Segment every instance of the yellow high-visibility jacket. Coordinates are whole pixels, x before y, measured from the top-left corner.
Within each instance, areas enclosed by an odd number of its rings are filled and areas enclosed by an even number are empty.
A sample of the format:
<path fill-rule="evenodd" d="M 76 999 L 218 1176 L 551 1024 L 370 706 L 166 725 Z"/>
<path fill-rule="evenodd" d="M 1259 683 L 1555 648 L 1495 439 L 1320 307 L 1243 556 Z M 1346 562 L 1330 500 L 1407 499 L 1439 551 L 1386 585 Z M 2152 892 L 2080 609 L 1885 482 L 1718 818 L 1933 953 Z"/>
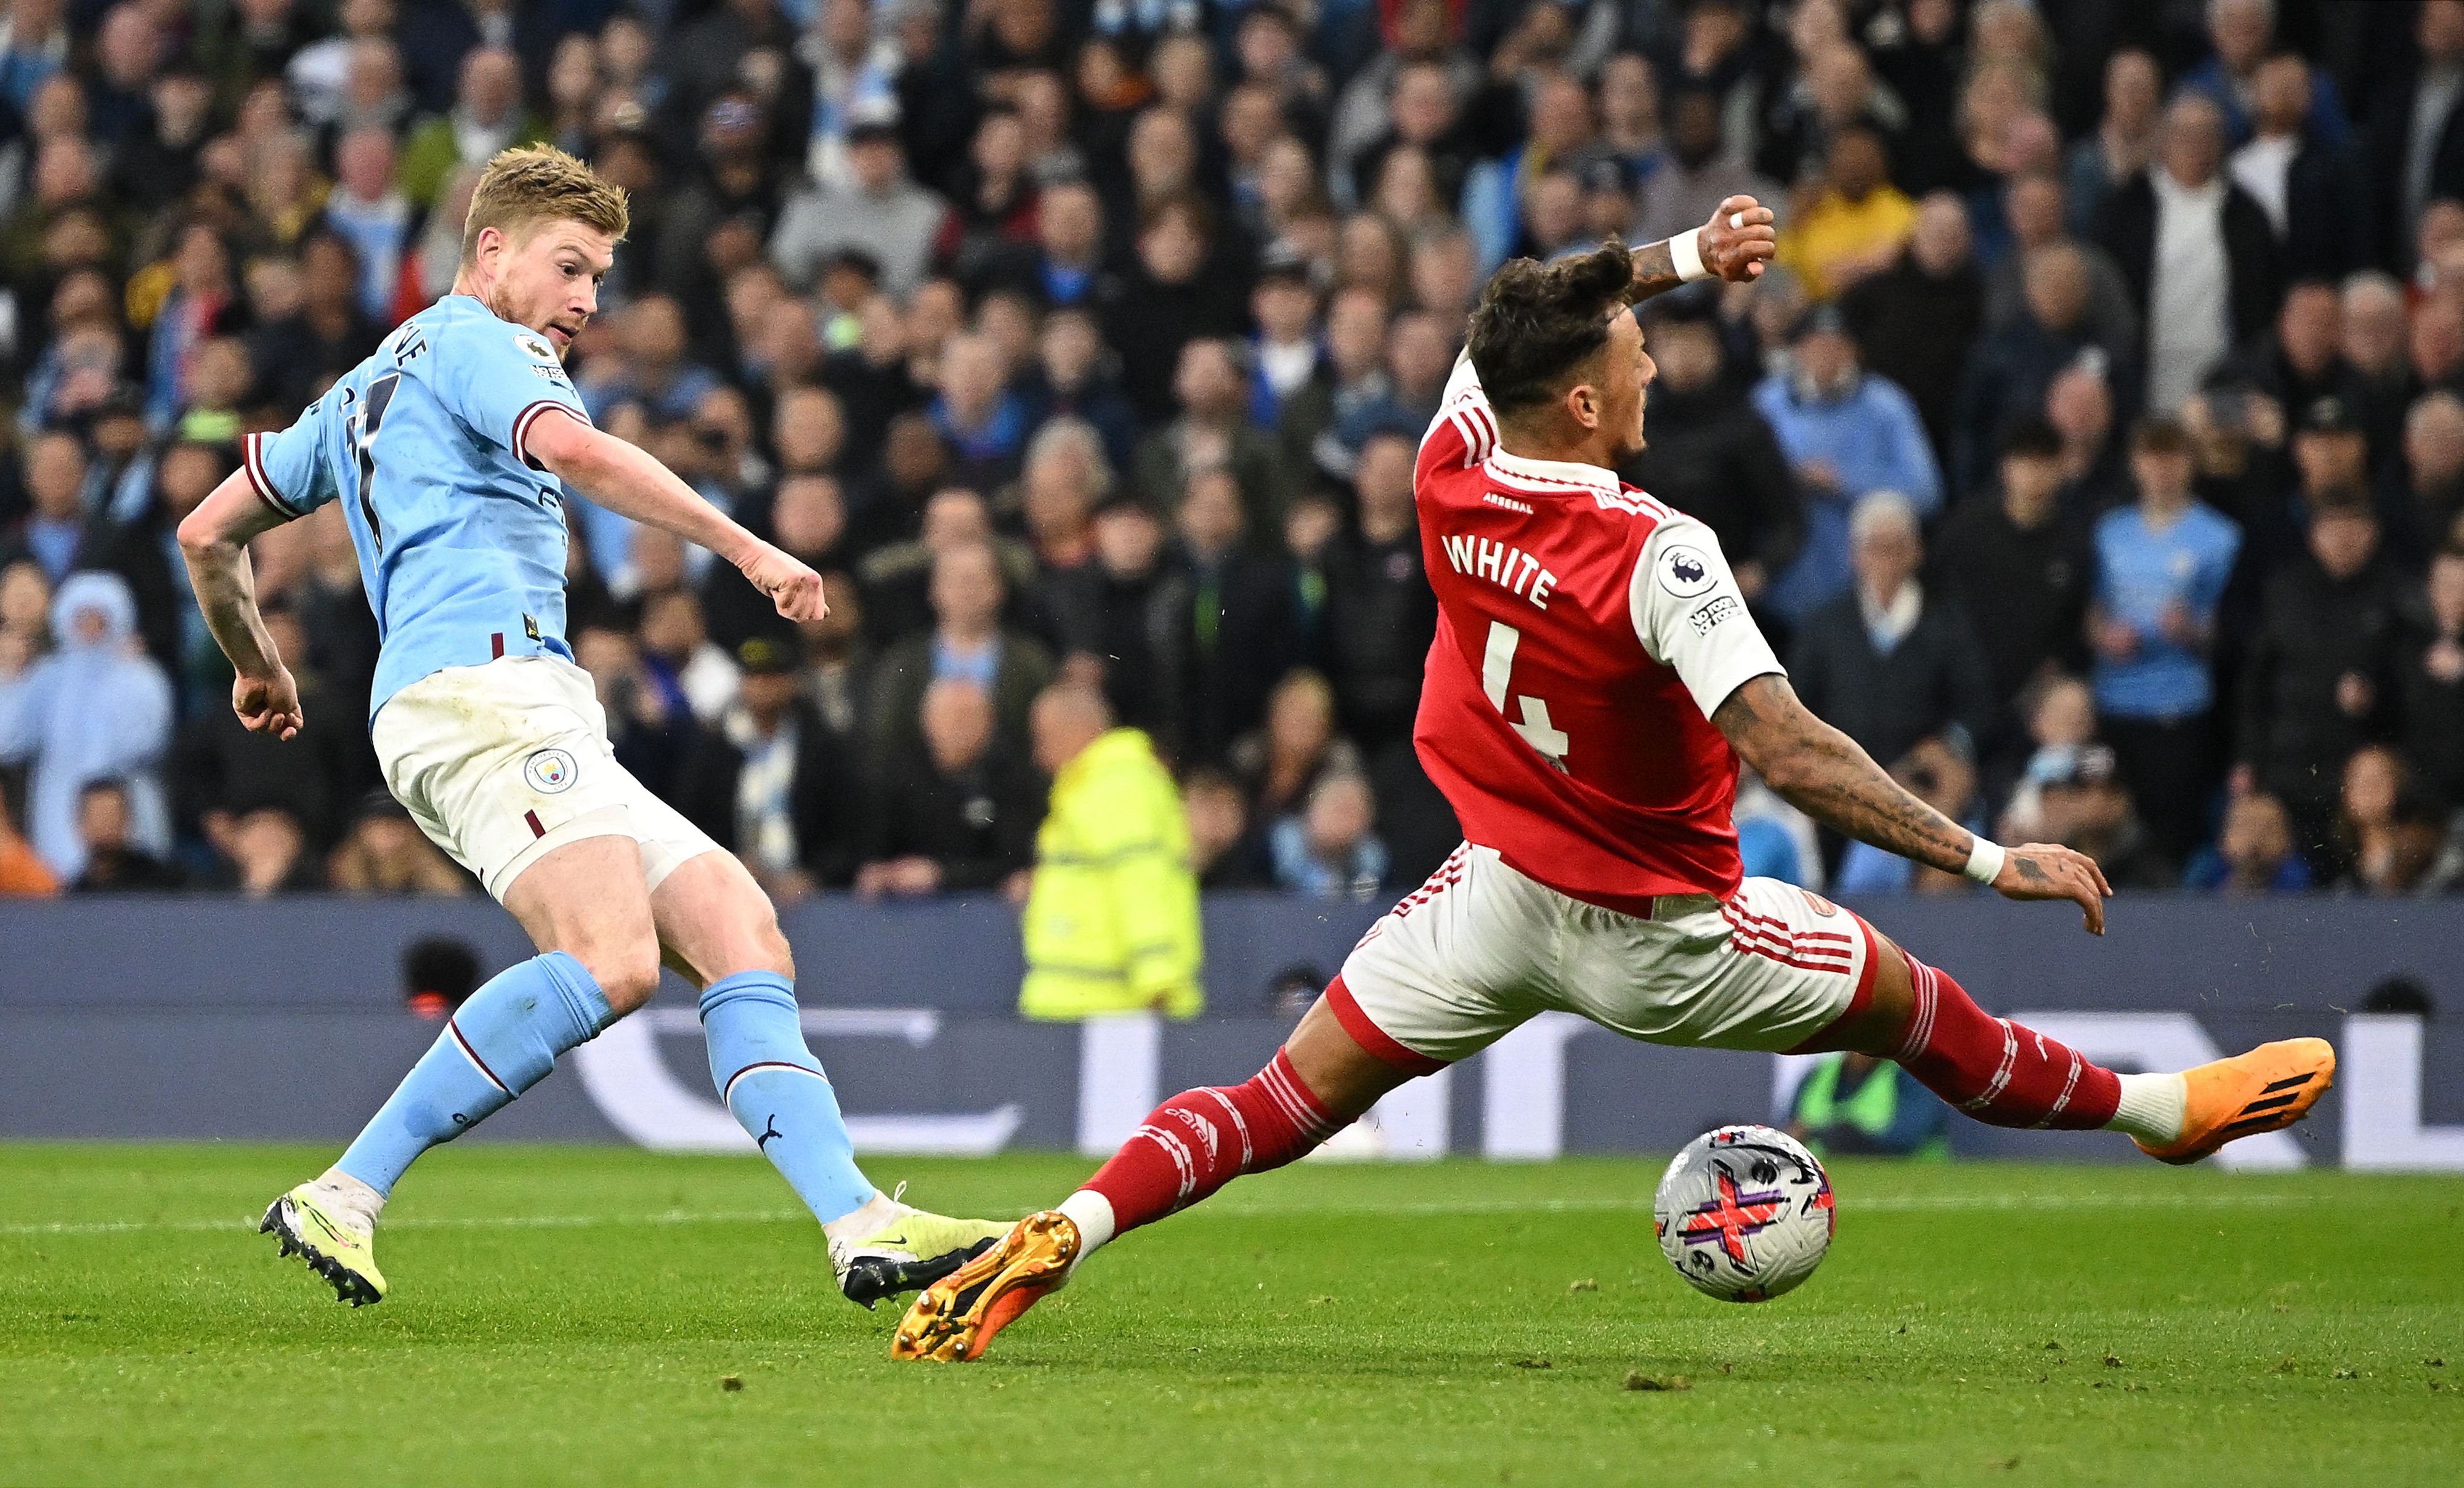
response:
<path fill-rule="evenodd" d="M 1023 926 L 1026 970 L 1021 1010 L 1028 1018 L 1057 1019 L 1154 1009 L 1175 1018 L 1194 1018 L 1203 1007 L 1199 977 L 1202 955 L 1196 878 L 1189 865 L 1187 825 L 1177 788 L 1143 733 L 1123 727 L 1101 735 L 1058 773 L 1052 788 L 1048 815 L 1038 834 L 1036 866 Z"/>

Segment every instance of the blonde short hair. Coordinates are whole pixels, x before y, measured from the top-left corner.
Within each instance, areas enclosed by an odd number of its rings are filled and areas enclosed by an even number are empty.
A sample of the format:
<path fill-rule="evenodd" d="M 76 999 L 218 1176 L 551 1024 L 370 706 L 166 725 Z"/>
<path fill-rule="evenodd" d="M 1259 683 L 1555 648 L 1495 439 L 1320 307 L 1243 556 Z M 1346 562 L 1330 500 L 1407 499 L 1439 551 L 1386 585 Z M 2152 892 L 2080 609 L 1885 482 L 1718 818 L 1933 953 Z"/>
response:
<path fill-rule="evenodd" d="M 474 263 L 479 233 L 491 226 L 513 237 L 518 229 L 555 220 L 573 220 L 620 241 L 630 226 L 627 192 L 596 174 L 587 164 L 552 145 L 540 144 L 503 149 L 490 162 L 474 189 L 463 231 L 462 262 Z"/>

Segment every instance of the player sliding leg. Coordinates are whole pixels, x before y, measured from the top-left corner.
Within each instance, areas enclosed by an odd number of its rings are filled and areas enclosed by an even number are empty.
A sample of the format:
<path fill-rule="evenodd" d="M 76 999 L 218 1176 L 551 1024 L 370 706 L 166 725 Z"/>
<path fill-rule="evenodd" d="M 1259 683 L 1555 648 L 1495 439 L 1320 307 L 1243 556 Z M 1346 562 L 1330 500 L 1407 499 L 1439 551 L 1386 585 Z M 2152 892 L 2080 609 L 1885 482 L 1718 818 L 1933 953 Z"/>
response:
<path fill-rule="evenodd" d="M 1738 897 L 1688 896 L 1753 924 L 1763 904 L 1762 930 L 1734 929 L 1720 960 L 1685 949 L 1687 913 L 1645 921 L 1596 909 L 1590 918 L 1599 953 L 1580 963 L 1555 938 L 1563 912 L 1585 908 L 1473 849 L 1373 930 L 1274 1061 L 1244 1085 L 1189 1090 L 1162 1104 L 1089 1183 L 1056 1209 L 1027 1217 L 997 1245 L 919 1296 L 893 1339 L 893 1358 L 966 1360 L 1112 1237 L 1210 1196 L 1235 1177 L 1296 1161 L 1397 1083 L 1480 1048 L 1545 1006 L 1562 1006 L 1616 1027 L 1681 1028 L 1705 1008 L 1718 1039 L 1654 1034 L 1663 1041 L 1812 1051 L 1845 1047 L 1894 1060 L 1970 1118 L 1998 1127 L 2120 1130 L 2159 1160 L 2192 1163 L 2231 1141 L 2299 1121 L 2332 1082 L 2334 1051 L 2323 1039 L 2289 1039 L 2180 1073 L 2117 1075 L 2039 1032 L 1983 1012 L 1957 982 L 1856 921 L 1792 889 L 1750 880 Z M 2071 899 L 2099 934 L 2108 887 L 2093 862 L 2066 848 L 2031 844 L 2007 851 L 1981 842 L 1908 795 L 1855 745 L 1804 710 L 1780 675 L 1762 674 L 1738 687 L 1712 720 L 1773 787 L 1825 824 L 1927 863 L 1968 869 L 2011 899 Z M 1604 984 L 1632 960 L 1657 960 L 1693 985 L 1671 1004 L 1663 992 L 1565 986 L 1555 968 L 1583 963 Z M 1829 953 L 1809 948 L 1862 938 L 1860 947 Z M 1348 979 L 1378 1009 L 1372 1018 Z"/>
<path fill-rule="evenodd" d="M 1402 1082 L 1441 1065 L 1392 1039 L 1369 1020 L 1339 976 L 1266 1068 L 1242 1085 L 1187 1090 L 1161 1104 L 1098 1171 L 1055 1209 L 1028 1216 L 987 1251 L 924 1292 L 904 1318 L 891 1346 L 894 1359 L 958 1361 L 979 1359 L 1000 1330 L 1066 1281 L 1086 1257 L 1121 1235 L 1203 1200 L 1241 1175 L 1281 1168 L 1304 1156 Z M 1801 1053 L 1844 1047 L 1897 1061 L 1954 1107 L 1990 1126 L 2123 1131 L 2151 1155 L 2175 1163 L 2194 1161 L 2237 1137 L 2278 1128 L 2301 1118 L 2329 1084 L 2335 1057 L 2322 1039 L 2276 1042 L 2182 1073 L 2116 1074 L 2035 1030 L 1984 1013 L 1952 977 L 1916 960 L 1877 932 L 1864 994 Z"/>
<path fill-rule="evenodd" d="M 2022 1025 L 1984 1012 L 1950 974 L 1917 960 L 1877 933 L 1881 954 L 1872 1005 L 1850 1015 L 1799 1052 L 1845 1049 L 1894 1060 L 1954 1108 L 1985 1124 L 2008 1127 L 2122 1131 L 2151 1156 L 2175 1165 L 2199 1161 L 2233 1139 L 2282 1127 L 2303 1117 L 2332 1082 L 2333 1047 L 2316 1038 L 2281 1040 L 2179 1073 L 2119 1074 L 2089 1062 L 2074 1049 Z"/>

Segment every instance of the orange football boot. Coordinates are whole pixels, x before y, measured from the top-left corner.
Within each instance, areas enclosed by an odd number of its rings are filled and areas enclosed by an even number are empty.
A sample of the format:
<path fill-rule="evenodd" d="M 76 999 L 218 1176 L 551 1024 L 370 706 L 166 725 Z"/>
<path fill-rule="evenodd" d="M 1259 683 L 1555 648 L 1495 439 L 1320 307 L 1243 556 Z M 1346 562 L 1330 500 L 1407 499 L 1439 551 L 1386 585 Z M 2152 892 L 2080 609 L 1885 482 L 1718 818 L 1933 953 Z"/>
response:
<path fill-rule="evenodd" d="M 903 1317 L 892 1342 L 893 1360 L 964 1362 L 979 1359 L 994 1337 L 1036 1302 L 1064 1283 L 1083 1243 L 1075 1221 L 1056 1211 L 1045 1211 L 1024 1217 L 998 1242 L 925 1290 Z"/>
<path fill-rule="evenodd" d="M 2183 1134 L 2175 1143 L 2159 1147 L 2132 1139 L 2143 1150 L 2161 1161 L 2178 1165 L 2198 1162 L 2233 1139 L 2282 1128 L 2303 1118 L 2333 1082 L 2337 1057 L 2331 1043 L 2315 1037 L 2266 1043 L 2240 1055 L 2206 1063 L 2184 1072 L 2188 1094 Z"/>

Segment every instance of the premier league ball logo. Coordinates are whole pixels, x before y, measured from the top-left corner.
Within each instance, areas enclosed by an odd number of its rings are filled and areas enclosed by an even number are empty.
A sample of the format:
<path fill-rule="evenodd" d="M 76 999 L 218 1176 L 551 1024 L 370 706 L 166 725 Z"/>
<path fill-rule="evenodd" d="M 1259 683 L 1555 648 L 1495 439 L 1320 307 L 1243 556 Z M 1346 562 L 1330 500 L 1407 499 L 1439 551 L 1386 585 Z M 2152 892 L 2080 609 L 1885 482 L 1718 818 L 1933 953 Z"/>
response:
<path fill-rule="evenodd" d="M 578 773 L 576 762 L 569 753 L 560 748 L 547 748 L 533 753 L 525 761 L 523 769 L 527 783 L 538 793 L 551 795 L 561 793 L 570 787 Z"/>

